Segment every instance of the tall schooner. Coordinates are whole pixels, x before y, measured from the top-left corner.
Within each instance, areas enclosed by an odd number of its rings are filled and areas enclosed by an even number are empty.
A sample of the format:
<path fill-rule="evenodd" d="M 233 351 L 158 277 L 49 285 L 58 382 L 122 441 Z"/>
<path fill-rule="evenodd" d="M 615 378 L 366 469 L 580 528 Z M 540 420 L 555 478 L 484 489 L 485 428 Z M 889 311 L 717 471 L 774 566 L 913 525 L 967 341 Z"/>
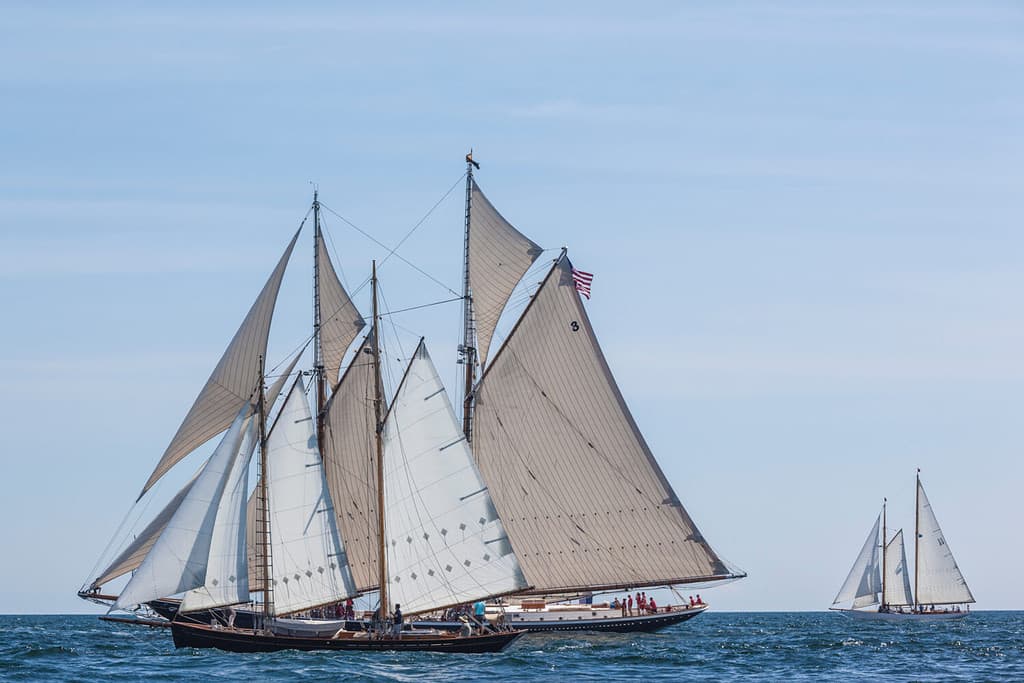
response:
<path fill-rule="evenodd" d="M 902 528 L 888 539 L 885 502 L 846 580 L 833 602 L 832 610 L 854 618 L 892 621 L 915 620 L 960 619 L 969 615 L 969 606 L 975 600 L 953 556 L 922 485 L 919 469 L 916 480 L 915 549 L 914 588 L 912 588 Z"/>

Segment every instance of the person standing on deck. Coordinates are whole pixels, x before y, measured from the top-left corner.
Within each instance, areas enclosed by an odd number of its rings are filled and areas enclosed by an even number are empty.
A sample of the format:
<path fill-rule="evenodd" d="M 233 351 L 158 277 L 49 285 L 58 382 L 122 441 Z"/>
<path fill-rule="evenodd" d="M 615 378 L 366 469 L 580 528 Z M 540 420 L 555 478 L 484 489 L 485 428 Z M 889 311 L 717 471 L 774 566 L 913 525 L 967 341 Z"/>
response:
<path fill-rule="evenodd" d="M 393 628 L 396 638 L 400 639 L 403 626 L 403 615 L 400 608 L 400 604 L 396 603 L 393 618 Z"/>
<path fill-rule="evenodd" d="M 484 601 L 480 600 L 473 604 L 474 613 L 474 617 L 480 628 L 480 632 L 483 633 L 486 622 L 485 611 L 486 613 L 486 607 Z"/>
<path fill-rule="evenodd" d="M 633 616 L 633 607 L 634 601 L 632 595 L 628 595 L 628 612 L 629 616 Z"/>

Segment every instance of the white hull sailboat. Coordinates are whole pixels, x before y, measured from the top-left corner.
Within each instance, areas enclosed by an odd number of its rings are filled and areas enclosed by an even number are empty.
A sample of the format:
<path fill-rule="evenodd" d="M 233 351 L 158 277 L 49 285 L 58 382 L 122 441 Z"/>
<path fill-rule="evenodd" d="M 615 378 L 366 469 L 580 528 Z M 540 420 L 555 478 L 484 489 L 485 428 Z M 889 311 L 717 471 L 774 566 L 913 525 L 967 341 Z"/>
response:
<path fill-rule="evenodd" d="M 970 614 L 969 605 L 975 601 L 945 539 L 922 485 L 918 471 L 916 486 L 915 545 L 915 582 L 912 590 L 902 528 L 888 540 L 886 521 L 886 504 L 871 530 L 851 571 L 835 599 L 830 609 L 857 620 L 900 622 L 950 620 L 962 619 Z M 836 605 L 851 604 L 845 608 Z"/>

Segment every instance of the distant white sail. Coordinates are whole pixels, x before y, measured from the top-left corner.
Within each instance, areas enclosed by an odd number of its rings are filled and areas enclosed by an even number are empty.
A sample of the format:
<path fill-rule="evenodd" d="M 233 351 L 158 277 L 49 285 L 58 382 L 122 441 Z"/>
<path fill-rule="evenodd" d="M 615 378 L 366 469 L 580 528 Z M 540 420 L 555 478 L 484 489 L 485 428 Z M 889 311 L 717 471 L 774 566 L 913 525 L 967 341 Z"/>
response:
<path fill-rule="evenodd" d="M 901 606 L 913 604 L 909 567 L 907 561 L 902 530 L 899 530 L 885 548 L 885 590 L 883 603 L 892 606 Z"/>
<path fill-rule="evenodd" d="M 242 429 L 251 409 L 247 403 L 238 414 L 226 434 L 145 558 L 124 589 L 111 609 L 127 609 L 154 599 L 173 595 L 202 586 L 205 581 L 210 547 L 218 506 L 243 437 Z"/>
<path fill-rule="evenodd" d="M 265 357 L 269 331 L 279 289 L 286 267 L 299 233 L 297 231 L 278 263 L 169 445 L 143 488 L 140 497 L 175 464 L 199 446 L 228 427 L 239 409 L 251 402 L 260 377 L 259 358 Z"/>
<path fill-rule="evenodd" d="M 917 583 L 917 602 L 921 605 L 963 603 L 974 603 L 974 599 L 946 541 L 921 483 L 918 480 L 918 505 L 919 525 Z"/>
<path fill-rule="evenodd" d="M 385 488 L 385 522 L 391 603 L 401 604 L 403 612 L 411 614 L 469 602 L 521 590 L 527 586 L 507 536 L 480 475 L 445 390 L 422 340 L 396 393 L 384 428 Z"/>
<path fill-rule="evenodd" d="M 879 534 L 881 515 L 876 520 L 848 576 L 832 604 L 852 602 L 854 608 L 859 608 L 878 603 L 881 590 L 879 564 Z"/>
<path fill-rule="evenodd" d="M 313 418 L 304 394 L 301 375 L 292 388 L 267 440 L 267 484 L 269 509 L 273 590 L 272 614 L 281 615 L 337 601 L 356 594 L 355 587 L 335 522 L 333 504 L 326 485 L 322 460 L 318 449 Z"/>
<path fill-rule="evenodd" d="M 505 220 L 473 181 L 471 188 L 471 202 L 468 251 L 470 283 L 477 338 L 477 353 L 481 365 L 486 361 L 491 339 L 504 307 L 517 284 L 542 251 L 540 247 Z"/>
<path fill-rule="evenodd" d="M 316 247 L 320 266 L 319 279 L 319 304 L 321 344 L 325 377 L 329 388 L 333 388 L 338 381 L 345 352 L 366 323 L 353 304 L 338 277 L 329 256 L 322 235 L 318 235 Z"/>
<path fill-rule="evenodd" d="M 249 600 L 249 590 L 246 553 L 246 500 L 249 466 L 257 440 L 257 423 L 251 414 L 243 427 L 243 437 L 235 457 L 216 512 L 216 522 L 213 529 L 204 585 L 186 593 L 180 608 L 181 612 L 238 604 Z"/>

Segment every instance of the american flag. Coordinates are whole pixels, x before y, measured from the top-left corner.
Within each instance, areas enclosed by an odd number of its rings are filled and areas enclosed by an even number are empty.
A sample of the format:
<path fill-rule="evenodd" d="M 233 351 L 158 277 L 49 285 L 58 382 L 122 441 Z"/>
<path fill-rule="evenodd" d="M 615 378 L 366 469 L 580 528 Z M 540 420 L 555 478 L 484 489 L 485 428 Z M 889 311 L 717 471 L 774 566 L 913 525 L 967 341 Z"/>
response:
<path fill-rule="evenodd" d="M 572 274 L 576 290 L 579 292 L 589 300 L 591 296 L 591 285 L 594 275 L 574 268 L 572 270 Z"/>

